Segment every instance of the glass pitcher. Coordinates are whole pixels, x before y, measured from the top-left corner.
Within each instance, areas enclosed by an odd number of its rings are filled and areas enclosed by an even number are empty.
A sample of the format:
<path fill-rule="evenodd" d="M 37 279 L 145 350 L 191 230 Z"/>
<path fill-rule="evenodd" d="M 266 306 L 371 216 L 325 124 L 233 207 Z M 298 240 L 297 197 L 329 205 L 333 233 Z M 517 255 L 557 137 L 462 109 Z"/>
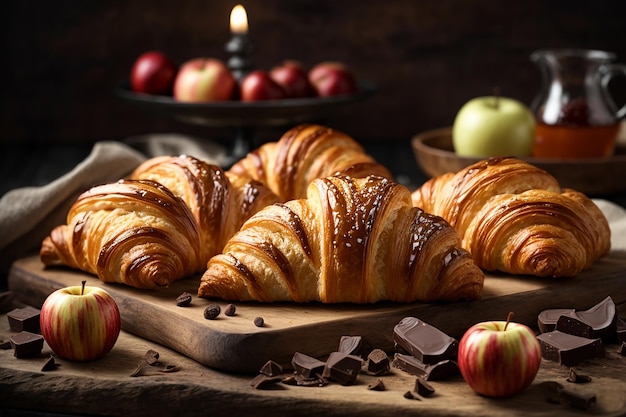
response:
<path fill-rule="evenodd" d="M 616 76 L 626 76 L 626 65 L 614 63 L 616 56 L 611 52 L 596 50 L 568 49 L 556 49 L 554 50 L 539 50 L 531 54 L 531 60 L 537 64 L 541 71 L 542 79 L 542 88 L 531 105 L 537 121 L 536 139 L 533 151 L 533 157 L 587 158 L 594 157 L 607 157 L 612 155 L 620 128 L 620 120 L 626 116 L 626 103 L 619 109 L 611 96 L 608 86 L 611 79 Z"/>

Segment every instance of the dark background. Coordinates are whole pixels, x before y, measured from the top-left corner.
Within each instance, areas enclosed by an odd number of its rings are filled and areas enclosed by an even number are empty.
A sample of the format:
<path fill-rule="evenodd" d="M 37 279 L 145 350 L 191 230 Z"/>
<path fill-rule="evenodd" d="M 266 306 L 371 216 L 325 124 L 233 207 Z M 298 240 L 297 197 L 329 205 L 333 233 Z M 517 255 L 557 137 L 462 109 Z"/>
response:
<path fill-rule="evenodd" d="M 298 59 L 309 66 L 324 60 L 341 60 L 353 68 L 361 78 L 378 84 L 378 92 L 368 100 L 349 107 L 324 121 L 361 141 L 409 141 L 417 132 L 450 125 L 460 106 L 471 97 L 491 94 L 494 86 L 499 86 L 501 94 L 530 103 L 539 86 L 539 73 L 528 57 L 537 48 L 575 47 L 611 50 L 626 62 L 626 1 L 588 0 L 579 1 L 409 0 L 341 1 L 319 0 L 267 0 L 245 2 L 256 51 L 254 58 L 258 68 L 266 69 L 286 58 Z M 0 141 L 15 144 L 88 143 L 154 132 L 182 132 L 218 140 L 229 139 L 229 130 L 191 126 L 132 106 L 115 96 L 113 90 L 126 80 L 133 62 L 140 53 L 154 48 L 165 52 L 178 62 L 203 55 L 226 59 L 224 45 L 229 37 L 229 14 L 236 1 L 215 0 L 147 1 L 21 1 L 4 2 L 1 49 Z M 262 139 L 276 139 L 286 129 L 272 128 L 258 132 Z"/>

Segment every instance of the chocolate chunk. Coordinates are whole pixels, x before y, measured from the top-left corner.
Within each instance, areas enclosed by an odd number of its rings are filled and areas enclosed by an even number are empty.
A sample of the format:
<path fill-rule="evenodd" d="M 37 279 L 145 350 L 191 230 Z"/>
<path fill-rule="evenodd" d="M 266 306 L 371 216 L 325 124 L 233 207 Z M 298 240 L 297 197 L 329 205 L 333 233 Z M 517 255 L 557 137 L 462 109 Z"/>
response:
<path fill-rule="evenodd" d="M 361 357 L 362 359 L 366 359 L 371 350 L 371 348 L 367 342 L 360 336 L 342 336 L 340 340 L 338 351 L 357 356 Z"/>
<path fill-rule="evenodd" d="M 626 342 L 622 342 L 619 349 L 618 348 L 618 353 L 622 356 L 626 356 Z"/>
<path fill-rule="evenodd" d="M 213 320 L 217 318 L 220 314 L 221 310 L 220 306 L 216 304 L 210 304 L 205 308 L 204 313 L 204 315 L 205 319 L 209 320 Z"/>
<path fill-rule="evenodd" d="M 42 353 L 44 338 L 40 335 L 25 331 L 16 334 L 11 337 L 11 344 L 14 351 L 14 356 L 18 358 L 25 358 L 37 356 Z"/>
<path fill-rule="evenodd" d="M 44 372 L 51 371 L 57 369 L 58 365 L 55 360 L 54 356 L 51 355 L 41 368 L 41 371 Z"/>
<path fill-rule="evenodd" d="M 454 361 L 446 359 L 435 364 L 425 364 L 412 356 L 398 353 L 394 355 L 393 366 L 408 373 L 425 379 L 430 381 L 435 380 L 441 380 L 446 379 L 458 374 L 459 372 L 458 364 Z"/>
<path fill-rule="evenodd" d="M 422 377 L 418 377 L 415 382 L 415 386 L 414 391 L 418 393 L 421 396 L 425 397 L 429 397 L 433 395 L 435 391 L 434 387 L 423 378 Z"/>
<path fill-rule="evenodd" d="M 263 317 L 255 317 L 253 322 L 256 327 L 263 327 L 265 323 Z"/>
<path fill-rule="evenodd" d="M 322 375 L 322 377 L 331 379 L 342 385 L 350 385 L 354 383 L 362 367 L 362 359 L 355 355 L 351 355 L 344 352 L 332 352 L 329 356 L 326 362 Z"/>
<path fill-rule="evenodd" d="M 587 375 L 582 375 L 577 373 L 574 368 L 569 368 L 569 373 L 567 379 L 568 382 L 577 383 L 586 383 L 591 382 L 591 377 Z"/>
<path fill-rule="evenodd" d="M 385 391 L 386 389 L 385 385 L 382 379 L 381 378 L 377 378 L 376 381 L 375 381 L 367 386 L 368 391 L 369 390 L 378 391 Z"/>
<path fill-rule="evenodd" d="M 296 352 L 293 357 L 291 363 L 294 370 L 295 374 L 307 378 L 312 378 L 322 374 L 324 370 L 325 363 L 317 359 L 302 353 Z"/>
<path fill-rule="evenodd" d="M 548 309 L 540 312 L 538 316 L 538 326 L 541 333 L 545 333 L 550 332 L 555 330 L 556 324 L 560 316 L 570 314 L 575 312 L 575 309 Z"/>
<path fill-rule="evenodd" d="M 370 352 L 367 358 L 366 365 L 366 372 L 371 375 L 384 375 L 390 372 L 390 363 L 388 355 L 384 351 L 380 349 L 375 349 Z"/>
<path fill-rule="evenodd" d="M 557 331 L 545 333 L 536 336 L 540 342 L 542 350 L 542 356 L 544 359 L 559 363 L 565 366 L 573 366 L 585 360 L 597 357 L 602 357 L 604 354 L 604 348 L 601 339 L 590 339 L 569 334 Z"/>
<path fill-rule="evenodd" d="M 33 332 L 37 332 L 40 327 L 40 310 L 33 307 L 28 306 L 23 308 L 17 308 L 7 313 L 8 320 L 11 331 L 18 332 L 24 331 Z"/>
<path fill-rule="evenodd" d="M 283 369 L 281 365 L 271 360 L 268 360 L 263 366 L 260 371 L 260 373 L 271 377 L 276 376 L 283 374 Z"/>
<path fill-rule="evenodd" d="M 282 382 L 282 378 L 277 376 L 269 376 L 265 374 L 260 374 L 251 379 L 250 386 L 256 389 L 261 389 L 269 387 L 279 382 Z"/>
<path fill-rule="evenodd" d="M 583 392 L 565 387 L 560 392 L 560 396 L 573 407 L 584 410 L 589 408 L 596 404 L 596 398 L 595 394 L 587 392 Z"/>
<path fill-rule="evenodd" d="M 236 307 L 235 305 L 231 303 L 226 306 L 224 313 L 227 316 L 234 316 L 236 313 Z"/>
<path fill-rule="evenodd" d="M 185 307 L 190 305 L 192 301 L 192 296 L 193 295 L 188 292 L 183 292 L 177 297 L 176 301 L 176 305 L 180 307 Z"/>
<path fill-rule="evenodd" d="M 555 330 L 570 334 L 577 336 L 593 339 L 601 338 L 606 341 L 613 339 L 616 331 L 616 321 L 617 319 L 615 305 L 610 296 L 586 311 L 577 311 L 562 315 L 558 319 L 556 325 Z"/>
<path fill-rule="evenodd" d="M 618 342 L 619 343 L 621 343 L 626 342 L 626 321 L 624 321 L 624 319 L 618 317 L 616 321 L 616 334 Z"/>
<path fill-rule="evenodd" d="M 458 342 L 438 329 L 413 317 L 404 317 L 394 328 L 393 338 L 396 345 L 406 352 L 422 362 L 426 364 L 434 364 L 447 359 L 451 359 L 456 356 L 458 347 Z"/>

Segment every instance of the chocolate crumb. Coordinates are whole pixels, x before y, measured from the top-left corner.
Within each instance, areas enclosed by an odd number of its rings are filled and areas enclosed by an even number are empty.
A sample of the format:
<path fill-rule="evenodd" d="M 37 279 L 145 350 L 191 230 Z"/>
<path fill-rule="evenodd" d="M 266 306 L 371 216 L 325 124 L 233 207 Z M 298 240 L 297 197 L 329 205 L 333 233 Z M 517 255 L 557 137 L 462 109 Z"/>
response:
<path fill-rule="evenodd" d="M 166 373 L 170 373 L 177 372 L 181 370 L 181 368 L 175 365 L 166 365 L 159 369 L 159 372 Z"/>
<path fill-rule="evenodd" d="M 570 367 L 569 372 L 567 379 L 568 382 L 577 383 L 586 383 L 591 382 L 591 377 L 587 375 L 581 375 L 577 373 L 573 367 Z"/>
<path fill-rule="evenodd" d="M 216 304 L 211 304 L 206 307 L 204 311 L 204 315 L 205 319 L 209 320 L 213 320 L 217 318 L 221 312 L 221 308 Z"/>
<path fill-rule="evenodd" d="M 254 325 L 257 327 L 264 327 L 264 319 L 261 317 L 256 317 L 254 320 Z"/>
<path fill-rule="evenodd" d="M 410 391 L 406 391 L 403 395 L 404 398 L 411 400 L 421 400 L 418 395 L 414 392 Z"/>
<path fill-rule="evenodd" d="M 429 383 L 423 378 L 418 377 L 416 380 L 415 385 L 415 391 L 420 395 L 424 397 L 429 397 L 433 395 L 435 391 L 435 390 L 430 383 Z"/>
<path fill-rule="evenodd" d="M 44 364 L 41 369 L 42 372 L 45 372 L 54 370 L 59 366 L 56 362 L 54 356 L 50 355 L 48 359 Z"/>
<path fill-rule="evenodd" d="M 148 365 L 152 365 L 153 366 L 158 364 L 159 362 L 159 353 L 156 351 L 151 349 L 146 352 L 145 356 L 145 360 Z"/>
<path fill-rule="evenodd" d="M 236 313 L 236 306 L 233 304 L 228 304 L 225 309 L 224 313 L 225 315 L 230 317 L 235 315 Z"/>
<path fill-rule="evenodd" d="M 190 305 L 192 300 L 192 296 L 193 295 L 188 292 L 183 292 L 177 297 L 176 301 L 176 305 L 179 307 L 185 307 Z"/>
<path fill-rule="evenodd" d="M 378 391 L 385 391 L 386 389 L 385 385 L 382 379 L 381 378 L 377 378 L 376 381 L 375 381 L 367 386 L 368 391 L 369 390 Z"/>

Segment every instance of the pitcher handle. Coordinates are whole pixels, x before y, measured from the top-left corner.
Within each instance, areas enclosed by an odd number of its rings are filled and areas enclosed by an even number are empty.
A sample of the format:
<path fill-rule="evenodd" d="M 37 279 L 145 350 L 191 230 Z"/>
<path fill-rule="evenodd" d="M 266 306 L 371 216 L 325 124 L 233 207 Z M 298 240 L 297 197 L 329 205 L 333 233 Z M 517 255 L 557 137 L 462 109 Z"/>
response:
<path fill-rule="evenodd" d="M 613 63 L 611 64 L 607 64 L 602 67 L 601 83 L 603 88 L 602 90 L 606 100 L 613 105 L 614 109 L 617 109 L 616 115 L 618 119 L 622 119 L 626 117 L 626 103 L 618 109 L 616 104 L 608 89 L 609 83 L 615 76 L 621 75 L 626 77 L 626 65 L 622 64 L 617 64 Z"/>

